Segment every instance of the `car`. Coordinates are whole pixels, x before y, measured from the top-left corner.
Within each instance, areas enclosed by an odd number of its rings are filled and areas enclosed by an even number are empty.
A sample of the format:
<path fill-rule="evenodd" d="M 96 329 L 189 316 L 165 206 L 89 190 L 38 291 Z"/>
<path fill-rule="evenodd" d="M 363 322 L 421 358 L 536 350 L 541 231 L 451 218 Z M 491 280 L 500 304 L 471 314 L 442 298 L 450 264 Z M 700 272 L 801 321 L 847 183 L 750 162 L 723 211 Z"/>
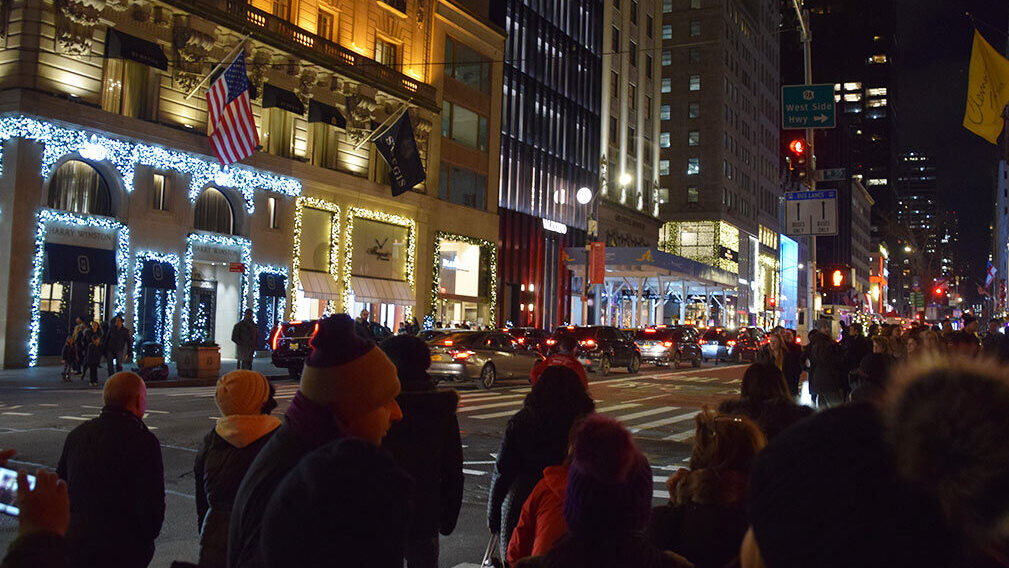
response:
<path fill-rule="evenodd" d="M 678 368 L 682 362 L 689 362 L 695 367 L 700 367 L 702 355 L 696 330 L 687 326 L 677 326 L 675 327 L 648 328 L 636 331 L 634 339 L 641 352 L 642 362 L 651 363 L 662 366 L 672 366 Z"/>
<path fill-rule="evenodd" d="M 529 378 L 533 366 L 545 358 L 538 351 L 525 348 L 508 334 L 500 331 L 474 331 L 460 330 L 435 337 L 428 342 L 431 352 L 431 365 L 427 372 L 436 380 L 452 380 L 458 382 L 475 381 L 479 387 L 486 390 L 491 388 L 499 378 Z"/>
<path fill-rule="evenodd" d="M 558 328 L 552 339 L 556 342 L 558 338 L 566 334 L 574 334 L 579 346 L 575 357 L 590 371 L 597 370 L 604 375 L 608 375 L 614 366 L 626 367 L 629 373 L 633 374 L 639 371 L 641 363 L 641 351 L 632 339 L 623 332 L 613 326 L 567 326 Z"/>
<path fill-rule="evenodd" d="M 739 329 L 736 338 L 736 344 L 731 354 L 731 359 L 736 362 L 748 361 L 752 362 L 756 360 L 757 354 L 762 347 L 770 341 L 767 335 L 763 330 L 757 327 L 746 327 Z"/>
<path fill-rule="evenodd" d="M 454 329 L 444 328 L 440 328 L 436 329 L 432 329 L 422 330 L 418 332 L 417 336 L 424 341 L 427 342 L 437 337 L 456 331 L 458 331 Z"/>
<path fill-rule="evenodd" d="M 289 377 L 294 380 L 299 380 L 302 373 L 305 362 L 312 350 L 310 341 L 318 329 L 318 320 L 306 320 L 304 321 L 296 321 L 282 322 L 277 324 L 270 336 L 270 346 L 272 350 L 272 362 L 275 367 L 287 369 Z"/>
<path fill-rule="evenodd" d="M 736 332 L 719 327 L 714 327 L 706 329 L 699 341 L 702 352 L 702 360 L 729 361 L 732 356 L 732 351 L 736 344 Z"/>
<path fill-rule="evenodd" d="M 501 329 L 502 331 L 512 336 L 519 344 L 524 346 L 528 349 L 533 349 L 544 355 L 548 353 L 550 346 L 547 342 L 551 337 L 549 332 L 545 329 L 530 327 L 513 327 Z"/>

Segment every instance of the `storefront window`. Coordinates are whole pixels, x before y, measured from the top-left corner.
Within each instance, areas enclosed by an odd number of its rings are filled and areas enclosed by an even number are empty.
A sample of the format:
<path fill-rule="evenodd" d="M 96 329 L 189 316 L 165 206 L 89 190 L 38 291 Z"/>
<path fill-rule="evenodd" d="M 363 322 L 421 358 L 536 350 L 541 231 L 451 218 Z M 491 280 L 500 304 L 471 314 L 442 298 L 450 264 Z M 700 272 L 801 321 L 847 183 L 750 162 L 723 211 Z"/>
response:
<path fill-rule="evenodd" d="M 441 321 L 443 325 L 457 325 L 465 323 L 484 325 L 489 324 L 489 260 L 480 245 L 447 239 L 442 239 L 439 245 L 439 270 L 438 275 L 439 297 L 436 307 L 436 320 Z"/>
<path fill-rule="evenodd" d="M 97 170 L 89 164 L 78 160 L 69 160 L 60 166 L 52 175 L 49 186 L 47 203 L 47 207 L 83 214 L 112 216 L 111 198 L 108 186 Z"/>
<path fill-rule="evenodd" d="M 488 141 L 488 119 L 474 111 L 444 100 L 442 111 L 442 136 L 469 147 L 483 151 L 487 151 Z"/>
<path fill-rule="evenodd" d="M 302 222 L 301 245 L 300 257 L 301 261 L 300 266 L 302 270 L 310 270 L 329 273 L 330 265 L 332 213 L 317 209 L 307 208 L 303 210 Z"/>

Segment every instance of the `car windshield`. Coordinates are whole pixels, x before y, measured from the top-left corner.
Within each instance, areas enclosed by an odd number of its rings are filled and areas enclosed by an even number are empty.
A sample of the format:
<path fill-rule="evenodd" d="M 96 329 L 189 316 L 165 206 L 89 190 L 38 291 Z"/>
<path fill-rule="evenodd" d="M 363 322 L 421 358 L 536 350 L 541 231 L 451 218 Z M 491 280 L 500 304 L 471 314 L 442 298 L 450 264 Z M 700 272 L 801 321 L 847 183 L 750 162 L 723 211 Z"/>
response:
<path fill-rule="evenodd" d="M 435 337 L 429 341 L 433 342 L 434 346 L 472 346 L 481 340 L 486 334 L 482 332 L 452 332 Z"/>
<path fill-rule="evenodd" d="M 557 329 L 557 336 L 572 334 L 577 340 L 582 340 L 591 338 L 595 338 L 596 332 L 596 328 L 576 328 L 572 330 L 565 327 Z"/>
<path fill-rule="evenodd" d="M 662 330 L 646 329 L 636 331 L 634 335 L 634 339 L 639 341 L 656 340 L 664 340 L 670 335 L 668 330 Z"/>
<path fill-rule="evenodd" d="M 723 329 L 711 328 L 706 331 L 703 336 L 703 340 L 730 339 L 735 337 L 735 333 Z"/>

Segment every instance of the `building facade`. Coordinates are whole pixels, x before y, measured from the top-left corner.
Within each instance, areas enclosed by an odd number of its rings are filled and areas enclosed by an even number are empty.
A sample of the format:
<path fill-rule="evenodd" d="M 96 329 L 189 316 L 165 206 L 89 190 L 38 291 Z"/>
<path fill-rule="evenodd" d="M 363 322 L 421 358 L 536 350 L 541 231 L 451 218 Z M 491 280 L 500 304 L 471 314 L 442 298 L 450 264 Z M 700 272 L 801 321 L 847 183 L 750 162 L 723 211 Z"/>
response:
<path fill-rule="evenodd" d="M 934 265 L 935 255 L 939 242 L 935 230 L 940 221 L 940 211 L 937 201 L 938 186 L 935 166 L 930 156 L 918 151 L 910 151 L 901 154 L 898 159 L 895 186 L 897 201 L 894 229 L 894 278 L 890 285 L 891 299 L 894 305 L 903 316 L 916 312 L 912 305 L 912 292 L 927 292 L 931 290 L 932 279 L 938 275 Z"/>
<path fill-rule="evenodd" d="M 28 0 L 13 5 L 4 24 L 8 50 L 20 54 L 0 64 L 0 135 L 3 139 L 3 168 L 0 180 L 0 248 L 7 277 L 0 285 L 3 365 L 13 367 L 36 364 L 56 355 L 77 318 L 102 322 L 121 314 L 137 340 L 164 343 L 168 358 L 181 342 L 218 342 L 223 358 L 234 356 L 229 332 L 246 308 L 254 310 L 262 348 L 274 323 L 290 317 L 312 318 L 329 311 L 369 309 L 373 320 L 395 329 L 398 323 L 426 316 L 490 324 L 495 320 L 498 161 L 499 133 L 488 126 L 500 120 L 501 65 L 505 37 L 484 10 L 448 0 L 380 3 L 362 1 L 314 2 L 99 2 Z M 204 77 L 239 49 L 245 50 L 260 148 L 241 164 L 222 169 L 208 146 Z M 390 198 L 385 164 L 368 141 L 369 133 L 406 104 L 428 178 L 403 197 Z M 428 61 L 454 61 L 454 65 L 427 65 Z"/>
<path fill-rule="evenodd" d="M 732 317 L 726 321 L 742 324 L 773 324 L 779 315 L 768 299 L 776 298 L 780 290 L 779 225 L 778 217 L 781 188 L 779 176 L 780 73 L 778 27 L 780 16 L 778 3 L 770 0 L 663 0 L 662 23 L 659 189 L 660 217 L 665 222 L 660 237 L 660 247 L 675 254 L 709 263 L 739 275 L 739 291 L 724 308 Z"/>

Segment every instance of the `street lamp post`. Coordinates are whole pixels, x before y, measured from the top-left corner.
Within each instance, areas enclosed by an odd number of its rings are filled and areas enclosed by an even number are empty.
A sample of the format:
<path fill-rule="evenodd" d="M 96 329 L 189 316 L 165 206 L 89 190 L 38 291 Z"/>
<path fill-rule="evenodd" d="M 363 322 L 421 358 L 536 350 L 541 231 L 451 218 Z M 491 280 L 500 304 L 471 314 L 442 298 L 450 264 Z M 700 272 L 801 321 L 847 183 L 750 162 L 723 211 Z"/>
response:
<path fill-rule="evenodd" d="M 588 318 L 588 301 L 590 286 L 590 267 L 591 245 L 598 237 L 598 193 L 594 194 L 590 188 L 583 186 L 576 193 L 576 201 L 582 205 L 590 205 L 590 211 L 587 226 L 587 233 L 585 247 L 585 264 L 584 277 L 581 296 L 582 304 L 582 325 L 589 325 Z M 622 188 L 629 186 L 633 179 L 630 174 L 625 172 L 620 175 L 618 182 Z M 608 182 L 603 176 L 599 189 L 600 193 Z"/>

